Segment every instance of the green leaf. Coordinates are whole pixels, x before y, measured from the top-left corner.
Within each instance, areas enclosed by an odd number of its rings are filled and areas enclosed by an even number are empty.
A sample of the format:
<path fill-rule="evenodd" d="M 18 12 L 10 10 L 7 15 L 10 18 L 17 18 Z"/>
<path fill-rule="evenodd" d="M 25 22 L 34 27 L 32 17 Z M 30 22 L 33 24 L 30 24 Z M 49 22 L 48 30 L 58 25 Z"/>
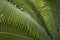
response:
<path fill-rule="evenodd" d="M 35 21 L 29 14 L 25 14 L 27 13 L 21 11 L 17 8 L 12 5 L 8 4 L 10 3 L 7 4 L 7 2 L 0 0 L 0 6 L 1 4 L 0 9 L 0 35 L 1 35 L 0 39 L 3 40 L 51 40 L 49 36 L 47 34 L 43 27 L 40 26 L 37 21 Z"/>
<path fill-rule="evenodd" d="M 7 0 L 10 2 L 15 5 L 16 5 L 16 7 L 20 9 L 22 11 L 27 13 L 28 14 L 35 20 L 42 26 L 45 26 L 43 19 L 40 14 L 40 12 L 32 1 L 28 0 Z"/>
<path fill-rule="evenodd" d="M 33 0 L 34 3 L 41 12 L 41 16 L 42 16 L 44 20 L 46 25 L 47 25 L 47 28 L 51 35 L 54 40 L 59 40 L 60 38 L 59 39 L 60 33 L 59 34 L 60 24 L 60 20 L 59 22 L 60 18 L 60 8 L 59 4 L 60 6 L 60 1 L 58 0 Z M 58 37 L 58 35 L 59 35 L 59 36 Z"/>

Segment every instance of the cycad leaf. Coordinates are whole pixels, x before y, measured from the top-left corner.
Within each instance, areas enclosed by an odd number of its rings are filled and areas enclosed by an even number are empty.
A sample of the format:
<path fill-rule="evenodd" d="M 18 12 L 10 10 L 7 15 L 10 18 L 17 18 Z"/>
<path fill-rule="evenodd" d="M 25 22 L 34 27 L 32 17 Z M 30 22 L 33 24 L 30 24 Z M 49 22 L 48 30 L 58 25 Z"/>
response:
<path fill-rule="evenodd" d="M 59 19 L 60 20 L 59 16 L 60 18 L 60 8 L 59 4 L 60 6 L 60 1 L 58 0 L 33 0 L 33 1 L 37 7 L 41 12 L 41 15 L 45 21 L 46 24 L 48 29 L 52 36 L 52 37 L 54 40 L 58 40 L 59 39 L 58 34 L 58 32 L 60 28 L 59 29 L 60 23 Z"/>
<path fill-rule="evenodd" d="M 0 35 L 1 35 L 0 39 L 3 40 L 50 40 L 49 36 L 47 34 L 43 28 L 44 27 L 42 27 L 29 15 L 21 11 L 15 7 L 9 4 L 8 4 L 4 1 L 2 1 L 0 0 L 0 6 L 1 4 L 0 9 Z"/>
<path fill-rule="evenodd" d="M 38 22 L 41 26 L 45 26 L 44 22 L 41 16 L 40 17 L 40 12 L 36 7 L 32 1 L 28 0 L 7 0 L 10 2 L 15 5 L 16 5 L 16 7 L 20 9 L 20 10 L 25 12 L 29 14 L 29 16 L 30 14 L 32 18 Z"/>

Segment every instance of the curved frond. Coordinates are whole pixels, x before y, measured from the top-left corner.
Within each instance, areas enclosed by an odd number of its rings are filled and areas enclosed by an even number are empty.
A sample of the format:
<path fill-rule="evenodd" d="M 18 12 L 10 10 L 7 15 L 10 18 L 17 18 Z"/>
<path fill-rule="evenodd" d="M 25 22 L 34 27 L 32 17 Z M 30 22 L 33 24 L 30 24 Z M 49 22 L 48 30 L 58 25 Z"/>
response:
<path fill-rule="evenodd" d="M 13 38 L 18 38 L 14 40 L 51 40 L 50 39 L 43 27 L 40 26 L 37 22 L 38 21 L 36 21 L 29 15 L 24 12 L 21 11 L 17 8 L 9 4 L 8 4 L 4 1 L 2 1 L 0 0 L 0 6 L 1 4 L 0 9 L 0 30 L 1 40 L 6 40 L 4 39 L 8 40 L 13 39 L 13 40 L 15 39 Z M 14 37 L 14 35 L 15 35 L 15 36 Z M 5 36 L 6 36 L 6 37 L 5 38 Z M 16 37 L 17 36 L 19 37 Z"/>
<path fill-rule="evenodd" d="M 59 0 L 33 0 L 34 3 L 41 12 L 41 15 L 45 21 L 45 23 L 47 26 L 47 28 L 52 36 L 52 37 L 54 40 L 58 40 L 59 38 L 58 34 L 59 36 L 59 32 L 58 32 L 60 28 L 59 29 L 60 23 L 59 19 L 60 19 L 59 17 L 60 13 L 59 14 L 60 9 L 59 6 L 60 8 L 59 4 L 60 6 L 59 2 L 60 2 Z"/>

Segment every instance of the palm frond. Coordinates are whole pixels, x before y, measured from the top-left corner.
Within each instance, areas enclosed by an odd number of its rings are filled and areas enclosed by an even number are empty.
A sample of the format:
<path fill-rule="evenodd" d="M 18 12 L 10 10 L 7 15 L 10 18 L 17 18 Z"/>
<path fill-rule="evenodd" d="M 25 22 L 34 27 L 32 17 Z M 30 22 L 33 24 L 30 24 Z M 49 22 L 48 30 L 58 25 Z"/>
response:
<path fill-rule="evenodd" d="M 54 40 L 58 40 L 59 38 L 58 34 L 59 36 L 59 32 L 58 32 L 60 28 L 59 29 L 60 23 L 59 18 L 60 20 L 59 15 L 60 14 L 59 11 L 60 10 L 59 6 L 60 8 L 59 3 L 60 1 L 58 0 L 33 0 L 33 1 L 37 7 L 41 12 L 41 15 L 45 21 L 45 25 L 46 24 L 48 29 L 52 36 Z"/>
<path fill-rule="evenodd" d="M 8 2 L 8 4 L 4 1 L 0 0 L 0 6 L 1 4 L 0 9 L 0 32 L 1 38 L 0 39 L 3 40 L 11 40 L 9 39 L 14 40 L 51 40 L 49 36 L 47 34 L 43 27 L 40 26 L 37 21 L 36 21 L 29 15 L 24 12 L 21 11 L 17 8 L 12 5 L 11 6 Z"/>

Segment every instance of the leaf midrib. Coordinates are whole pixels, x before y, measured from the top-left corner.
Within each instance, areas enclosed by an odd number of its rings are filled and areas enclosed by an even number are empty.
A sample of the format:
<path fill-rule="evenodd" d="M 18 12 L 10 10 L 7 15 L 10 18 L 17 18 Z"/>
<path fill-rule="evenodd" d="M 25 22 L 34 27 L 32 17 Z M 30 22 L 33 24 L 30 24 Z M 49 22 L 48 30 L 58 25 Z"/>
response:
<path fill-rule="evenodd" d="M 5 34 L 15 36 L 20 38 L 24 38 L 30 40 L 34 40 L 34 39 L 29 37 L 17 34 L 13 33 L 5 32 L 0 32 L 0 34 Z"/>

